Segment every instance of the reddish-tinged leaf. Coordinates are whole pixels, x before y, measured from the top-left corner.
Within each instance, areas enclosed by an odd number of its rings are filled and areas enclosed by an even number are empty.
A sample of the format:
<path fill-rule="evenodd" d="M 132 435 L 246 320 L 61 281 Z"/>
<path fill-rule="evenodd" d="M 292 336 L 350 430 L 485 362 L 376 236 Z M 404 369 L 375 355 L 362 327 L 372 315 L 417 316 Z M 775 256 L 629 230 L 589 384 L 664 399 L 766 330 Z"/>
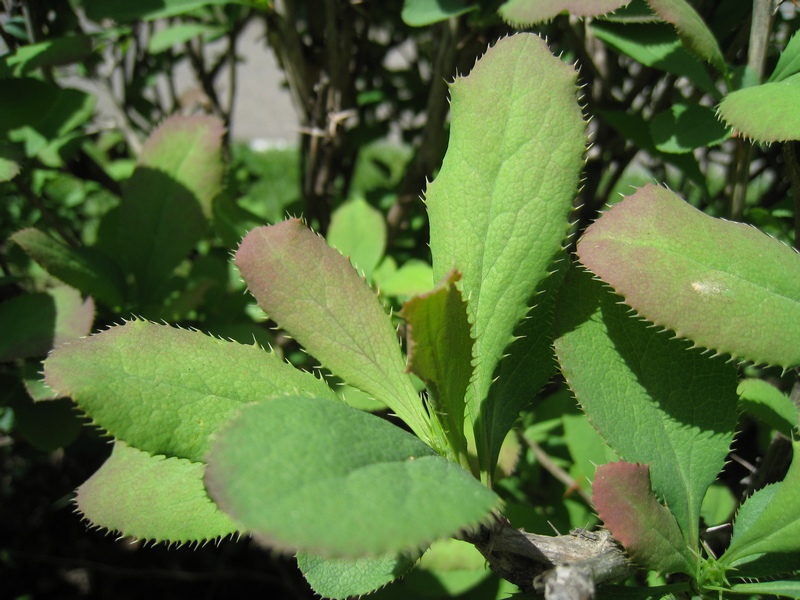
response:
<path fill-rule="evenodd" d="M 292 335 L 327 368 L 350 384 L 370 394 L 390 407 L 425 441 L 432 443 L 429 421 L 424 407 L 407 374 L 396 333 L 378 298 L 353 268 L 348 260 L 295 218 L 275 225 L 254 229 L 244 239 L 236 255 L 236 263 L 254 296 L 267 314 Z"/>
<path fill-rule="evenodd" d="M 683 44 L 689 51 L 708 62 L 720 71 L 725 72 L 726 68 L 723 56 L 716 39 L 695 9 L 685 0 L 647 0 L 652 10 L 666 21 L 674 25 Z"/>
<path fill-rule="evenodd" d="M 622 462 L 600 465 L 596 471 L 593 487 L 593 498 L 599 514 L 606 527 L 624 547 L 634 561 L 646 568 L 665 573 L 681 572 L 689 574 L 694 573 L 692 556 L 685 543 L 677 522 L 668 509 L 658 502 L 651 488 L 649 466 Z"/>
<path fill-rule="evenodd" d="M 567 12 L 571 15 L 578 17 L 594 17 L 606 14 L 628 4 L 630 0 L 507 0 L 499 10 L 500 15 L 508 22 L 517 27 L 523 27 L 551 20 L 562 12 Z"/>

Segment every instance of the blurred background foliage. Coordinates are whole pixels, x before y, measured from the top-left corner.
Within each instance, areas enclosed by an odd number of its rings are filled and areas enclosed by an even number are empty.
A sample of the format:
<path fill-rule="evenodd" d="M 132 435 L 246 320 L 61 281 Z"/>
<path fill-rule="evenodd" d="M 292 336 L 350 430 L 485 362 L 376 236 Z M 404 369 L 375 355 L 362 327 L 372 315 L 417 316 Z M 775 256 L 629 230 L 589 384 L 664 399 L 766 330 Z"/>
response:
<path fill-rule="evenodd" d="M 229 258 L 246 230 L 298 214 L 352 260 L 390 308 L 433 285 L 422 191 L 439 167 L 448 138 L 447 82 L 468 71 L 490 43 L 519 29 L 539 32 L 562 60 L 579 65 L 582 103 L 591 119 L 583 188 L 575 202 L 574 235 L 587 226 L 602 207 L 646 182 L 662 182 L 708 214 L 751 223 L 788 244 L 796 245 L 798 227 L 792 186 L 794 143 L 759 145 L 731 132 L 714 114 L 724 93 L 764 82 L 800 24 L 797 3 L 742 0 L 697 0 L 692 3 L 716 37 L 728 69 L 723 72 L 704 63 L 687 49 L 672 26 L 658 19 L 643 0 L 634 0 L 606 18 L 585 18 L 561 12 L 529 27 L 513 16 L 516 2 L 452 0 L 248 0 L 166 0 L 138 2 L 119 0 L 4 0 L 0 20 L 0 546 L 3 598 L 214 597 L 265 592 L 284 599 L 314 597 L 290 558 L 268 555 L 245 540 L 225 540 L 198 548 L 143 548 L 140 543 L 87 530 L 72 510 L 72 492 L 111 452 L 107 440 L 76 413 L 68 399 L 54 399 L 39 380 L 42 360 L 52 347 L 137 315 L 249 343 L 273 346 L 295 365 L 313 370 L 317 365 L 273 325 L 248 296 Z M 594 464 L 612 457 L 558 378 L 534 399 L 504 448 L 499 491 L 507 501 L 507 515 L 516 526 L 542 534 L 595 524 L 589 496 Z M 155 283 L 145 287 L 129 255 L 131 245 L 146 249 L 151 239 L 122 218 L 130 204 L 172 184 L 145 178 L 148 138 L 170 115 L 207 115 L 220 124 L 219 185 L 201 216 L 163 221 L 167 259 Z M 234 136 L 243 33 L 258 26 L 258 51 L 274 55 L 295 109 L 296 139 L 267 149 Z M 485 570 L 482 562 L 456 544 L 433 551 L 411 575 L 375 598 L 502 598 L 515 591 Z M 772 430 L 744 416 L 732 459 L 703 509 L 706 526 L 728 521 L 753 465 L 769 450 Z M 789 393 L 791 374 L 748 366 L 743 371 Z M 344 386 L 342 393 L 351 404 L 380 412 L 381 405 Z M 188 71 L 192 85 L 179 87 L 177 72 Z M 155 206 L 140 217 L 154 220 Z"/>

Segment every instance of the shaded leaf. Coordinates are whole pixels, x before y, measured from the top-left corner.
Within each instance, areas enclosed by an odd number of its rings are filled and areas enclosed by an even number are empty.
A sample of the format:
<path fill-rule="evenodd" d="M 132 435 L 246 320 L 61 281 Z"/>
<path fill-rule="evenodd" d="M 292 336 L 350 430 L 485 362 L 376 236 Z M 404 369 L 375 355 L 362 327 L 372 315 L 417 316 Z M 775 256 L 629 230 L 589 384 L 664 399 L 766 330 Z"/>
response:
<path fill-rule="evenodd" d="M 787 366 L 800 364 L 800 258 L 794 250 L 748 225 L 729 222 L 706 215 L 664 188 L 648 185 L 609 209 L 586 231 L 578 245 L 577 253 L 582 263 L 610 285 L 642 316 L 659 326 L 674 330 L 677 336 L 690 339 L 698 346 L 757 362 Z"/>
<path fill-rule="evenodd" d="M 790 580 L 782 581 L 772 581 L 753 583 L 742 583 L 734 584 L 728 588 L 716 588 L 710 587 L 711 590 L 718 589 L 721 591 L 750 596 L 757 595 L 771 595 L 792 598 L 796 598 L 800 597 L 800 581 L 796 580 Z"/>
<path fill-rule="evenodd" d="M 711 527 L 720 525 L 729 521 L 737 506 L 737 500 L 734 496 L 729 487 L 719 482 L 715 482 L 709 488 L 703 500 L 700 513 L 706 527 Z"/>
<path fill-rule="evenodd" d="M 434 540 L 477 525 L 499 505 L 497 496 L 457 465 L 445 459 L 418 438 L 377 417 L 326 399 L 303 397 L 282 397 L 247 407 L 220 432 L 210 454 L 206 483 L 212 498 L 260 541 L 273 548 L 346 558 L 373 557 L 422 548 Z"/>
<path fill-rule="evenodd" d="M 504 20 L 516 27 L 521 28 L 551 20 L 562 12 L 566 12 L 575 17 L 579 18 L 600 16 L 611 12 L 629 3 L 630 0 L 507 0 L 500 8 L 498 12 Z"/>
<path fill-rule="evenodd" d="M 443 426 L 451 447 L 460 456 L 466 459 L 466 440 L 464 436 L 465 396 L 473 371 L 471 362 L 473 341 L 470 335 L 470 327 L 467 317 L 467 306 L 455 284 L 460 278 L 460 274 L 452 270 L 431 292 L 413 298 L 404 304 L 399 316 L 408 321 L 408 369 L 422 379 L 427 385 L 433 410 Z"/>
<path fill-rule="evenodd" d="M 39 43 L 22 46 L 12 55 L 7 58 L 7 64 L 13 68 L 15 77 L 25 76 L 37 68 L 66 65 L 81 61 L 91 53 L 92 47 L 90 38 L 83 35 L 70 35 L 48 39 Z"/>
<path fill-rule="evenodd" d="M 798 410 L 790 398 L 772 385 L 765 381 L 757 379 L 746 379 L 740 382 L 737 392 L 740 396 L 740 408 L 768 425 L 790 437 L 793 429 L 798 428 Z"/>
<path fill-rule="evenodd" d="M 176 267 L 189 253 L 206 232 L 212 212 L 212 201 L 221 189 L 224 168 L 221 152 L 223 125 L 217 118 L 204 116 L 176 116 L 168 119 L 149 137 L 143 148 L 134 175 L 124 184 L 118 235 L 118 251 L 128 270 L 136 281 L 140 304 L 154 303 L 162 297 L 164 284 Z"/>
<path fill-rule="evenodd" d="M 177 23 L 156 31 L 148 41 L 147 50 L 150 54 L 156 54 L 170 50 L 173 46 L 183 44 L 194 38 L 205 34 L 210 35 L 225 33 L 223 29 L 218 27 L 214 27 L 203 23 L 190 22 L 186 23 Z"/>
<path fill-rule="evenodd" d="M 679 572 L 694 574 L 694 560 L 681 535 L 681 531 L 674 517 L 667 508 L 658 502 L 650 486 L 649 466 L 622 462 L 617 462 L 598 466 L 593 486 L 593 498 L 599 514 L 605 526 L 624 547 L 633 560 L 643 567 L 667 574 Z"/>
<path fill-rule="evenodd" d="M 79 436 L 83 428 L 83 423 L 77 414 L 73 403 L 67 399 L 61 399 L 44 402 L 34 402 L 22 392 L 14 395 L 9 404 L 14 412 L 14 422 L 15 432 L 24 437 L 26 441 L 39 450 L 49 453 L 69 445 Z"/>
<path fill-rule="evenodd" d="M 753 499 L 752 497 L 744 503 L 735 524 L 730 545 L 719 561 L 734 568 L 742 559 L 763 553 L 800 553 L 800 496 L 797 492 L 800 487 L 800 442 L 793 442 L 794 457 L 784 481 L 771 487 L 769 502 L 764 502 L 762 496 L 756 504 L 757 509 L 743 519 L 741 514 Z"/>
<path fill-rule="evenodd" d="M 199 332 L 182 330 L 143 321 L 132 321 L 57 349 L 45 362 L 45 380 L 55 391 L 71 397 L 94 421 L 118 439 L 152 454 L 163 454 L 197 461 L 202 460 L 209 446 L 209 437 L 244 404 L 282 394 L 310 393 L 332 399 L 338 399 L 323 381 L 284 362 L 277 355 L 254 346 L 247 346 L 210 337 Z"/>
<path fill-rule="evenodd" d="M 619 23 L 604 21 L 593 21 L 590 26 L 594 34 L 608 44 L 642 64 L 679 76 L 685 76 L 700 88 L 717 98 L 720 94 L 704 66 L 685 49 L 672 27 L 662 23 Z"/>
<path fill-rule="evenodd" d="M 203 485 L 204 464 L 177 458 L 153 456 L 117 441 L 111 455 L 96 473 L 78 488 L 76 502 L 79 510 L 93 525 L 119 532 L 123 535 L 150 541 L 183 543 L 204 541 L 233 534 L 238 530 L 236 524 L 216 506 L 208 496 Z"/>
<path fill-rule="evenodd" d="M 401 16 L 405 23 L 413 27 L 420 27 L 430 25 L 477 9 L 480 5 L 478 1 L 464 0 L 404 0 Z"/>
<path fill-rule="evenodd" d="M 426 192 L 434 273 L 439 280 L 453 267 L 462 273 L 462 292 L 468 303 L 469 316 L 473 326 L 475 373 L 469 393 L 467 412 L 472 420 L 481 419 L 475 431 L 482 472 L 490 473 L 490 437 L 502 442 L 506 432 L 494 436 L 495 412 L 505 408 L 495 403 L 490 409 L 484 404 L 498 364 L 514 338 L 514 330 L 536 301 L 534 295 L 560 251 L 579 180 L 585 146 L 584 123 L 576 96 L 576 70 L 553 57 L 543 40 L 529 33 L 502 39 L 479 60 L 469 77 L 457 79 L 451 86 L 451 137 L 441 170 Z"/>
<path fill-rule="evenodd" d="M 325 557 L 303 553 L 297 554 L 298 565 L 304 576 L 315 592 L 325 598 L 336 600 L 367 594 L 376 590 L 404 575 L 414 567 L 420 552 L 409 554 L 392 554 L 385 557 L 348 559 Z"/>
<path fill-rule="evenodd" d="M 52 348 L 89 334 L 94 318 L 94 304 L 90 298 L 84 300 L 78 291 L 62 285 L 43 293 L 25 294 L 0 303 L 0 361 L 33 357 L 44 357 Z"/>
<path fill-rule="evenodd" d="M 13 145 L 4 140 L 0 140 L 0 182 L 10 181 L 20 173 L 20 165 L 21 155 Z"/>
<path fill-rule="evenodd" d="M 122 22 L 141 20 L 152 20 L 185 14 L 205 6 L 233 3 L 246 4 L 251 4 L 253 0 L 149 0 L 133 3 L 126 0 L 86 0 L 85 7 L 87 17 L 94 21 L 98 22 L 104 19 L 111 19 Z"/>
<path fill-rule="evenodd" d="M 123 301 L 124 279 L 118 266 L 102 253 L 91 248 L 74 248 L 55 240 L 45 233 L 33 228 L 29 228 L 20 231 L 11 236 L 11 240 L 21 246 L 25 252 L 53 276 L 112 308 L 120 307 Z"/>
<path fill-rule="evenodd" d="M 350 259 L 351 264 L 369 280 L 384 253 L 387 237 L 386 224 L 381 212 L 374 208 L 363 198 L 356 198 L 346 202 L 335 211 L 332 215 L 327 235 L 328 243 Z"/>
<path fill-rule="evenodd" d="M 431 442 L 430 424 L 422 402 L 408 377 L 395 330 L 376 296 L 341 254 L 327 245 L 323 239 L 313 233 L 296 218 L 274 225 L 254 229 L 245 237 L 236 255 L 236 263 L 255 298 L 268 315 L 293 336 L 327 368 L 348 383 L 363 390 L 386 404 L 424 440 Z"/>
<path fill-rule="evenodd" d="M 796 110 L 800 97 L 800 72 L 782 80 L 737 90 L 727 95 L 722 101 L 719 107 L 719 114 L 730 126 L 743 135 L 759 143 L 781 142 L 789 140 L 800 140 L 800 111 Z"/>
<path fill-rule="evenodd" d="M 685 0 L 646 0 L 653 11 L 666 21 L 674 25 L 683 44 L 689 51 L 706 61 L 722 72 L 726 71 L 725 61 L 717 41 L 713 34 L 695 9 Z"/>
<path fill-rule="evenodd" d="M 653 140 L 657 149 L 663 152 L 672 153 L 688 153 L 696 148 L 717 145 L 729 137 L 729 129 L 718 120 L 714 111 L 710 108 L 695 104 L 682 104 L 678 103 L 672 105 L 669 109 L 654 116 L 650 123 Z"/>
<path fill-rule="evenodd" d="M 673 339 L 667 332 L 657 332 L 646 323 L 631 317 L 628 308 L 586 272 L 572 269 L 563 285 L 556 314 L 556 354 L 567 382 L 592 424 L 623 460 L 650 465 L 653 490 L 670 508 L 682 530 L 686 545 L 697 549 L 700 506 L 708 486 L 715 481 L 728 453 L 737 421 L 736 366 L 719 359 L 711 360 L 697 350 L 689 350 L 689 342 Z"/>

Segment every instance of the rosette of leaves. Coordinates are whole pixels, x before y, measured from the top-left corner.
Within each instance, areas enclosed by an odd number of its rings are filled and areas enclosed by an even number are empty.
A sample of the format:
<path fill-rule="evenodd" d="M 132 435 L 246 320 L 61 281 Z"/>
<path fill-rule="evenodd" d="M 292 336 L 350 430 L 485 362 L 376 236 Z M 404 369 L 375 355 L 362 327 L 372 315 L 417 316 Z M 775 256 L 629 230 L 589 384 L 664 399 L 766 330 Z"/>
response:
<path fill-rule="evenodd" d="M 406 303 L 400 315 L 409 322 L 408 359 L 404 357 L 393 322 L 374 292 L 345 257 L 295 219 L 250 231 L 236 254 L 236 263 L 249 288 L 267 314 L 338 378 L 388 406 L 410 431 L 344 404 L 322 379 L 286 364 L 276 353 L 138 319 L 58 349 L 46 362 L 45 377 L 50 385 L 73 398 L 94 422 L 116 439 L 113 455 L 78 492 L 78 507 L 92 524 L 146 540 L 186 543 L 243 532 L 278 550 L 295 553 L 318 593 L 337 598 L 369 592 L 404 574 L 433 540 L 457 535 L 488 520 L 501 502 L 490 486 L 501 443 L 523 407 L 553 372 L 550 325 L 558 278 L 551 275 L 568 227 L 568 217 L 578 185 L 586 142 L 574 68 L 554 58 L 540 38 L 527 34 L 501 40 L 477 63 L 471 74 L 452 83 L 452 138 L 440 174 L 427 191 L 434 273 L 440 284 Z M 477 461 L 470 460 L 467 438 L 477 440 Z M 411 372 L 425 382 L 426 394 L 417 394 Z M 376 252 L 359 249 L 361 264 Z"/>

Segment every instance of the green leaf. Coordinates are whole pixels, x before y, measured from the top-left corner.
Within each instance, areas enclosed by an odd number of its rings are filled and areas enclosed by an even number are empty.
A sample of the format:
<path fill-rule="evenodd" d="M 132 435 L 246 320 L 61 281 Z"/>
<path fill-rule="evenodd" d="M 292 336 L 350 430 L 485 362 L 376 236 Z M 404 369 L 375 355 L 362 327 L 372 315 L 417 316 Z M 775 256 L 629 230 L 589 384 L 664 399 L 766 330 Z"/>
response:
<path fill-rule="evenodd" d="M 52 348 L 89 334 L 94 318 L 94 304 L 91 299 L 84 300 L 78 291 L 66 286 L 61 286 L 42 293 L 26 294 L 7 300 L 0 305 L 0 361 L 45 356 Z"/>
<path fill-rule="evenodd" d="M 429 443 L 433 440 L 428 417 L 422 402 L 407 375 L 396 333 L 378 298 L 354 270 L 347 259 L 304 226 L 299 219 L 291 219 L 276 225 L 256 228 L 246 236 L 236 254 L 236 263 L 255 298 L 268 315 L 293 336 L 326 367 L 346 382 L 370 394 L 391 408 L 420 437 Z"/>
<path fill-rule="evenodd" d="M 247 346 L 210 337 L 198 332 L 182 330 L 143 321 L 132 321 L 57 349 L 45 362 L 45 380 L 55 390 L 70 397 L 98 424 L 118 439 L 152 454 L 163 454 L 197 461 L 202 460 L 209 446 L 209 437 L 244 404 L 282 394 L 306 393 L 339 400 L 323 381 L 284 362 L 274 353 L 264 351 L 256 346 Z"/>
<path fill-rule="evenodd" d="M 150 54 L 158 54 L 169 50 L 175 46 L 183 44 L 198 36 L 204 35 L 215 35 L 225 31 L 220 28 L 201 23 L 190 22 L 188 23 L 178 23 L 157 31 L 153 34 L 148 43 L 147 49 Z"/>
<path fill-rule="evenodd" d="M 20 165 L 21 155 L 13 145 L 4 140 L 0 140 L 0 182 L 10 181 L 18 175 L 20 171 Z"/>
<path fill-rule="evenodd" d="M 551 20 L 561 13 L 566 12 L 575 17 L 583 18 L 588 17 L 595 17 L 609 13 L 629 3 L 630 0 L 507 0 L 500 8 L 498 12 L 505 21 L 517 28 L 524 28 L 536 24 Z"/>
<path fill-rule="evenodd" d="M 414 27 L 424 27 L 478 9 L 480 5 L 478 1 L 464 0 L 404 0 L 401 16 L 403 21 L 408 25 Z"/>
<path fill-rule="evenodd" d="M 200 542 L 237 533 L 238 526 L 218 508 L 208 496 L 203 486 L 204 464 L 177 458 L 153 456 L 117 441 L 111 455 L 96 473 L 78 488 L 76 501 L 79 510 L 93 525 L 119 532 L 123 535 L 148 541 L 177 543 Z"/>
<path fill-rule="evenodd" d="M 382 257 L 385 249 L 387 237 L 386 224 L 381 212 L 374 208 L 363 198 L 359 197 L 346 202 L 333 213 L 327 235 L 328 243 L 350 259 L 352 265 L 369 280 Z"/>
<path fill-rule="evenodd" d="M 562 418 L 564 433 L 564 440 L 574 463 L 570 470 L 570 474 L 578 485 L 587 491 L 591 493 L 591 482 L 595 480 L 595 471 L 598 466 L 610 462 L 619 460 L 617 455 L 592 426 L 584 414 L 564 414 Z"/>
<path fill-rule="evenodd" d="M 797 492 L 800 487 L 800 442 L 793 442 L 793 460 L 784 481 L 771 487 L 769 502 L 763 502 L 763 497 L 754 505 L 759 509 L 754 511 L 743 519 L 741 515 L 747 505 L 752 502 L 755 495 L 745 502 L 735 524 L 730 545 L 719 561 L 733 568 L 745 558 L 764 553 L 793 553 L 800 552 L 800 496 Z"/>
<path fill-rule="evenodd" d="M 696 10 L 685 0 L 646 0 L 652 10 L 663 19 L 675 26 L 682 43 L 689 51 L 711 64 L 722 73 L 726 72 L 726 65 L 721 51 L 716 39 Z"/>
<path fill-rule="evenodd" d="M 800 35 L 796 32 L 789 41 L 780 56 L 777 64 L 773 72 L 767 82 L 778 82 L 783 80 L 800 72 Z"/>
<path fill-rule="evenodd" d="M 608 44 L 646 66 L 653 67 L 678 76 L 685 76 L 696 85 L 716 98 L 720 95 L 713 81 L 703 65 L 685 49 L 672 27 L 662 23 L 619 23 L 604 21 L 593 21 L 590 27 L 595 35 Z"/>
<path fill-rule="evenodd" d="M 687 153 L 697 148 L 716 145 L 728 138 L 730 133 L 727 127 L 717 119 L 715 111 L 710 108 L 696 104 L 680 104 L 674 104 L 668 109 L 654 116 L 650 123 L 653 140 L 657 149 L 663 152 L 672 153 Z"/>
<path fill-rule="evenodd" d="M 26 441 L 36 448 L 44 452 L 50 453 L 60 448 L 68 446 L 78 437 L 83 429 L 83 423 L 76 413 L 74 404 L 67 399 L 50 400 L 45 402 L 34 402 L 21 391 L 14 395 L 8 404 L 14 412 L 14 422 L 15 432 L 24 437 Z"/>
<path fill-rule="evenodd" d="M 27 75 L 36 68 L 67 65 L 81 61 L 91 53 L 92 47 L 89 37 L 82 35 L 70 35 L 61 37 L 51 38 L 39 43 L 22 46 L 11 56 L 7 58 L 7 65 L 13 68 L 14 76 L 19 77 Z"/>
<path fill-rule="evenodd" d="M 418 438 L 377 417 L 326 399 L 303 397 L 282 397 L 247 407 L 220 432 L 210 454 L 206 483 L 212 498 L 256 538 L 270 547 L 344 558 L 377 557 L 391 553 L 412 551 L 428 545 L 432 541 L 478 525 L 500 504 L 497 496 L 457 465 L 445 459 Z"/>
<path fill-rule="evenodd" d="M 452 270 L 431 292 L 413 298 L 404 304 L 399 316 L 408 322 L 408 369 L 419 377 L 426 383 L 430 396 L 431 407 L 442 425 L 451 447 L 466 465 L 467 448 L 464 434 L 465 396 L 473 371 L 471 362 L 473 341 L 470 335 L 470 327 L 467 317 L 467 306 L 455 284 L 460 278 L 460 274 Z"/>
<path fill-rule="evenodd" d="M 767 382 L 759 379 L 746 379 L 740 382 L 737 392 L 740 396 L 740 409 L 756 417 L 763 422 L 790 437 L 794 429 L 798 427 L 798 409 L 788 396 Z"/>
<path fill-rule="evenodd" d="M 412 259 L 406 262 L 398 269 L 392 258 L 387 255 L 373 274 L 374 281 L 382 296 L 405 298 L 428 292 L 434 287 L 434 283 L 431 265 L 419 259 Z"/>
<path fill-rule="evenodd" d="M 727 95 L 722 101 L 719 107 L 719 114 L 730 126 L 743 135 L 759 143 L 781 142 L 791 140 L 800 140 L 800 111 L 796 110 L 800 95 L 800 72 L 784 79 L 738 90 Z"/>
<path fill-rule="evenodd" d="M 98 22 L 108 18 L 121 22 L 141 20 L 153 20 L 186 14 L 205 6 L 219 5 L 236 3 L 237 4 L 252 5 L 255 0 L 150 0 L 143 2 L 131 2 L 127 0 L 87 0 L 84 4 L 87 17 L 92 20 Z"/>
<path fill-rule="evenodd" d="M 728 522 L 736 509 L 737 501 L 729 487 L 719 482 L 714 482 L 709 488 L 703 500 L 700 513 L 706 526 L 711 527 L 723 524 Z"/>
<path fill-rule="evenodd" d="M 401 577 L 413 568 L 421 553 L 417 552 L 410 554 L 392 554 L 376 558 L 362 558 L 352 559 L 330 558 L 304 553 L 297 554 L 298 565 L 304 576 L 315 592 L 324 598 L 338 600 L 370 593 Z"/>
<path fill-rule="evenodd" d="M 679 572 L 694 574 L 694 557 L 686 546 L 675 518 L 668 509 L 657 501 L 650 484 L 650 470 L 649 466 L 622 462 L 617 462 L 598 466 L 593 486 L 593 497 L 598 513 L 605 526 L 622 545 L 636 563 L 646 568 L 667 574 Z"/>
<path fill-rule="evenodd" d="M 674 339 L 665 332 L 657 332 L 646 323 L 629 316 L 629 309 L 586 272 L 572 269 L 562 287 L 555 323 L 556 334 L 555 349 L 566 381 L 593 425 L 623 460 L 650 465 L 653 489 L 675 515 L 688 546 L 697 549 L 700 505 L 708 487 L 715 480 L 725 461 L 737 422 L 736 367 L 719 359 L 710 359 L 684 341 Z"/>
<path fill-rule="evenodd" d="M 609 209 L 587 230 L 578 245 L 577 253 L 582 263 L 611 286 L 643 317 L 659 326 L 672 329 L 678 337 L 691 339 L 697 346 L 761 363 L 775 364 L 787 367 L 800 363 L 800 259 L 794 250 L 748 225 L 713 218 L 694 208 L 665 188 L 648 185 Z"/>
<path fill-rule="evenodd" d="M 65 89 L 31 78 L 3 79 L 3 93 L 0 97 L 0 136 L 7 136 L 11 141 L 23 143 L 27 157 L 35 157 L 47 147 L 49 142 L 66 135 L 92 117 L 96 101 L 95 96 L 75 89 Z"/>
<path fill-rule="evenodd" d="M 795 599 L 800 597 L 800 581 L 796 580 L 773 581 L 753 583 L 742 583 L 734 584 L 729 587 L 718 587 L 708 586 L 707 589 L 729 593 L 745 595 L 751 597 L 755 596 L 762 597 L 765 595 L 786 597 Z"/>
<path fill-rule="evenodd" d="M 11 240 L 21 246 L 25 252 L 53 276 L 85 293 L 112 308 L 120 307 L 123 301 L 124 279 L 117 265 L 101 252 L 92 248 L 74 248 L 57 241 L 45 233 L 36 229 L 28 228 L 11 235 Z"/>
<path fill-rule="evenodd" d="M 491 473 L 490 459 L 496 412 L 505 410 L 501 402 L 487 407 L 485 401 L 498 364 L 514 338 L 515 329 L 536 301 L 535 293 L 549 273 L 566 234 L 568 219 L 579 181 L 585 145 L 584 123 L 576 97 L 576 71 L 551 55 L 544 41 L 532 34 L 520 34 L 501 40 L 481 58 L 467 78 L 458 78 L 451 86 L 451 137 L 442 168 L 426 191 L 434 274 L 439 280 L 453 267 L 462 273 L 462 288 L 473 327 L 475 372 L 469 395 L 467 411 L 471 419 L 481 419 L 475 431 L 482 472 Z"/>
<path fill-rule="evenodd" d="M 189 253 L 206 232 L 212 212 L 212 201 L 222 188 L 223 162 L 221 153 L 223 125 L 217 118 L 202 116 L 179 116 L 169 118 L 149 137 L 142 150 L 136 170 L 124 186 L 120 218 L 118 247 L 122 259 L 136 281 L 140 303 L 145 304 L 157 301 L 164 294 L 163 286 L 176 267 Z"/>

